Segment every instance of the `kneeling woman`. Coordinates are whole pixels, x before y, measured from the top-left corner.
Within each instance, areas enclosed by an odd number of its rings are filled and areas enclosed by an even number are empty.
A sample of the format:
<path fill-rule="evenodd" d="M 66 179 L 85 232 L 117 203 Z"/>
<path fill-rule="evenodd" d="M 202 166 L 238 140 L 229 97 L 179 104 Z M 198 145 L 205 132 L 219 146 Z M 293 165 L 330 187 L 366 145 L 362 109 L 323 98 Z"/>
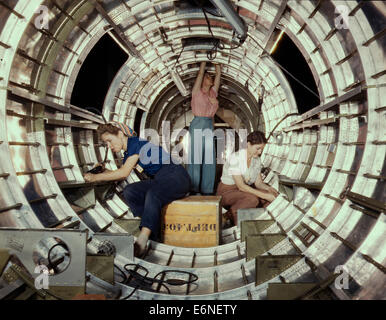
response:
<path fill-rule="evenodd" d="M 124 179 L 129 176 L 132 170 L 136 167 L 143 171 L 153 179 L 132 183 L 124 188 L 123 193 L 125 200 L 135 216 L 141 216 L 141 231 L 135 243 L 134 247 L 136 256 L 141 255 L 144 251 L 149 237 L 156 240 L 158 235 L 160 224 L 160 215 L 162 207 L 177 199 L 184 197 L 190 188 L 190 178 L 185 168 L 181 165 L 174 164 L 169 153 L 167 153 L 164 149 L 136 136 L 126 136 L 124 132 L 120 129 L 111 124 L 105 124 L 99 126 L 97 130 L 101 138 L 113 152 L 117 152 L 124 151 L 123 167 L 113 171 L 107 170 L 99 174 L 92 174 L 88 173 L 84 175 L 85 180 L 90 182 L 105 181 L 111 181 Z"/>
<path fill-rule="evenodd" d="M 261 176 L 261 162 L 260 157 L 267 141 L 263 133 L 259 131 L 251 132 L 247 137 L 247 147 L 231 154 L 229 158 L 224 165 L 221 180 L 217 190 L 217 195 L 222 195 L 221 206 L 230 206 L 229 212 L 234 224 L 237 225 L 237 210 L 244 208 L 256 208 L 260 201 L 264 206 L 273 201 L 278 194 L 276 190 L 263 182 Z M 252 187 L 253 183 L 256 188 Z"/>

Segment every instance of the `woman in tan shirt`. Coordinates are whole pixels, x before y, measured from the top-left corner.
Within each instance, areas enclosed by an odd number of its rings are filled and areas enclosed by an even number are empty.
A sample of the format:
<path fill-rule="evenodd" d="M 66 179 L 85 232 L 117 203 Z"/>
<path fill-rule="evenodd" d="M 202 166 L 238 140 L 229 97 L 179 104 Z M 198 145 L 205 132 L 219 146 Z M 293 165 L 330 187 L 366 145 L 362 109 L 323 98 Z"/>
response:
<path fill-rule="evenodd" d="M 237 210 L 244 208 L 255 208 L 261 202 L 265 206 L 272 202 L 278 194 L 276 190 L 262 181 L 261 174 L 261 162 L 260 157 L 267 141 L 263 133 L 259 131 L 251 132 L 247 137 L 247 148 L 233 153 L 229 158 L 224 165 L 221 180 L 217 190 L 217 195 L 222 195 L 221 206 L 230 206 L 228 213 L 236 226 L 237 223 Z"/>

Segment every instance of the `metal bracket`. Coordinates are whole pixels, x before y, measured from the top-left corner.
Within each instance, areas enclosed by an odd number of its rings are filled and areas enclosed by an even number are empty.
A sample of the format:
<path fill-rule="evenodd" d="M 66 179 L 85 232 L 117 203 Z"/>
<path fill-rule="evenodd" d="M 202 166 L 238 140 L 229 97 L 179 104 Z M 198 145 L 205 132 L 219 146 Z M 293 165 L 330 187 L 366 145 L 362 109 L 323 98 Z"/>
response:
<path fill-rule="evenodd" d="M 96 203 L 96 196 L 94 187 L 89 187 L 79 188 L 67 190 L 63 190 L 63 192 L 67 200 L 71 203 L 82 208 L 87 208 L 91 205 L 95 205 Z"/>
<path fill-rule="evenodd" d="M 115 249 L 115 256 L 121 256 L 129 259 L 130 260 L 134 261 L 134 238 L 132 235 L 116 233 L 112 234 L 108 233 L 94 233 L 92 237 L 103 243 L 103 241 L 109 241 L 114 245 Z"/>
<path fill-rule="evenodd" d="M 8 250 L 6 250 L 0 249 L 0 275 L 2 274 L 10 258 L 10 254 L 9 254 Z"/>
<path fill-rule="evenodd" d="M 98 255 L 88 255 L 86 259 L 87 263 L 87 271 L 93 274 L 99 278 L 112 284 L 114 284 L 114 257 L 112 256 Z"/>
<path fill-rule="evenodd" d="M 136 236 L 138 236 L 140 231 L 139 227 L 140 225 L 141 219 L 114 219 L 114 223 L 115 223 L 125 230 L 126 230 L 128 234 Z"/>
<path fill-rule="evenodd" d="M 49 286 L 85 287 L 86 261 L 86 249 L 88 234 L 88 230 L 73 230 L 39 229 L 26 229 L 0 228 L 0 247 L 8 250 L 11 255 L 16 255 L 27 270 L 33 277 L 37 277 L 40 273 L 36 275 L 35 270 L 36 265 L 33 259 L 33 254 L 40 241 L 49 238 L 56 238 L 61 240 L 66 244 L 70 254 L 70 259 L 68 267 L 60 273 L 49 276 Z"/>
<path fill-rule="evenodd" d="M 260 218 L 267 212 L 265 208 L 248 208 L 246 209 L 240 209 L 236 212 L 238 212 L 237 219 L 237 227 L 240 228 L 241 228 L 241 222 L 245 220 L 264 220 Z"/>
<path fill-rule="evenodd" d="M 241 236 L 240 240 L 241 242 L 245 241 L 246 237 L 250 235 L 259 234 L 260 234 L 266 229 L 276 222 L 274 221 L 276 220 L 243 220 L 245 221 L 241 221 Z"/>
<path fill-rule="evenodd" d="M 255 259 L 256 267 L 255 266 L 256 274 L 256 281 L 255 285 L 258 285 L 270 280 L 277 276 L 284 271 L 302 259 L 305 256 L 299 255 L 273 255 L 271 256 L 260 256 Z"/>
<path fill-rule="evenodd" d="M 292 300 L 304 294 L 313 289 L 317 285 L 314 283 L 290 283 L 286 284 L 282 283 L 269 283 L 267 291 L 267 300 Z"/>
<path fill-rule="evenodd" d="M 277 244 L 287 238 L 286 234 L 278 233 L 273 234 L 259 234 L 251 235 L 246 237 L 246 261 L 248 261 L 259 256 L 264 253 L 268 251 L 272 248 Z"/>

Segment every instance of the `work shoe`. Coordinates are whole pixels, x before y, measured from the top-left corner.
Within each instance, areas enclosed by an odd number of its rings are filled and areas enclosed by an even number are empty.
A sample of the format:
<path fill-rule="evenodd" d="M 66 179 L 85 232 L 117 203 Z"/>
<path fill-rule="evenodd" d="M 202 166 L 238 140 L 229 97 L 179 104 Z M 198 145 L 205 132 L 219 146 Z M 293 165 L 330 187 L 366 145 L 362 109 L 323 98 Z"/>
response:
<path fill-rule="evenodd" d="M 222 229 L 229 228 L 233 226 L 232 215 L 230 212 L 231 211 L 228 211 L 222 214 Z"/>

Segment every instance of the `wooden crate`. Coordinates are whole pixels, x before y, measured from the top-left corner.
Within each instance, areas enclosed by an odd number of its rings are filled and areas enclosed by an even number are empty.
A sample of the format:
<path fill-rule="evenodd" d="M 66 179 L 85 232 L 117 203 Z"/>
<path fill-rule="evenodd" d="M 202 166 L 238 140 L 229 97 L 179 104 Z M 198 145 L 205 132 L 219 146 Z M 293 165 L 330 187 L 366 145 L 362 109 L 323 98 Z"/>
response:
<path fill-rule="evenodd" d="M 221 208 L 220 204 L 221 196 L 190 196 L 183 199 L 177 200 L 164 207 L 162 211 L 161 222 L 161 239 L 163 243 L 183 247 L 208 247 L 220 245 L 222 221 Z"/>

